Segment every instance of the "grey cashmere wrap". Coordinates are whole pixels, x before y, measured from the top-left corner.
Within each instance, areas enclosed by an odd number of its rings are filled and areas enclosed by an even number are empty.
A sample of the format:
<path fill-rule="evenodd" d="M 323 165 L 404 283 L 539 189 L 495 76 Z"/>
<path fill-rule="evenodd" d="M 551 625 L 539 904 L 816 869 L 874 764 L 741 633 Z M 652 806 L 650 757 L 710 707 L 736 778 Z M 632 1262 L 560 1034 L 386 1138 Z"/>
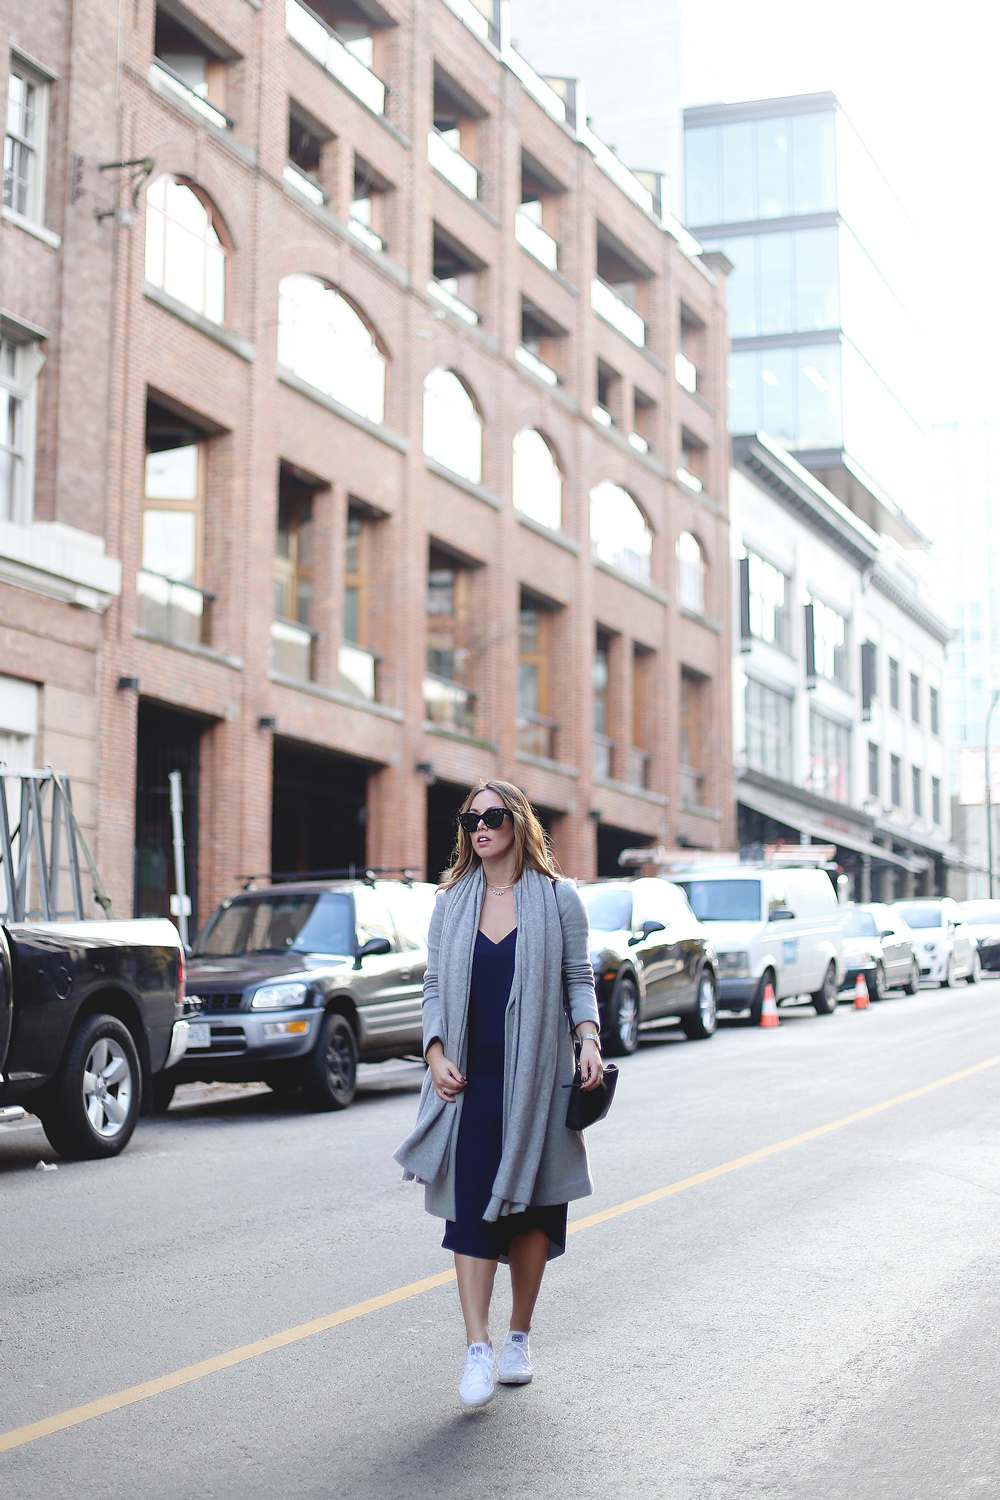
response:
<path fill-rule="evenodd" d="M 567 1085 L 573 1076 L 574 1056 L 563 1001 L 563 977 L 574 1026 L 586 1019 L 598 1022 L 586 910 L 571 881 L 557 881 L 529 868 L 514 886 L 517 939 L 512 990 L 506 1013 L 503 1151 L 484 1220 L 524 1211 L 530 1204 L 566 1202 L 593 1192 L 582 1134 L 566 1128 Z M 437 898 L 430 926 L 424 992 L 424 1053 L 435 1037 L 441 1040 L 446 1056 L 464 1072 L 466 1068 L 469 1000 L 473 954 L 486 884 L 481 867 Z M 393 1155 L 404 1169 L 404 1178 L 426 1184 L 428 1211 L 454 1219 L 454 1159 L 463 1097 L 448 1105 L 436 1093 L 429 1070 L 423 1084 L 415 1128 Z"/>

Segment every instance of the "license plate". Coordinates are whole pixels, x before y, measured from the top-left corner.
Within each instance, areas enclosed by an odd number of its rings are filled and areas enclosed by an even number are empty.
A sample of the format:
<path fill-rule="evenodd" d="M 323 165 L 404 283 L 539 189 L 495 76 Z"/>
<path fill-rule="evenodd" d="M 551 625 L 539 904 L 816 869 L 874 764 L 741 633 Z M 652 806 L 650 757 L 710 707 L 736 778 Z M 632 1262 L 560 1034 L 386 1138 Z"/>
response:
<path fill-rule="evenodd" d="M 211 1044 L 211 1035 L 209 1023 L 189 1023 L 189 1027 L 187 1047 L 188 1050 L 194 1049 L 209 1048 Z"/>

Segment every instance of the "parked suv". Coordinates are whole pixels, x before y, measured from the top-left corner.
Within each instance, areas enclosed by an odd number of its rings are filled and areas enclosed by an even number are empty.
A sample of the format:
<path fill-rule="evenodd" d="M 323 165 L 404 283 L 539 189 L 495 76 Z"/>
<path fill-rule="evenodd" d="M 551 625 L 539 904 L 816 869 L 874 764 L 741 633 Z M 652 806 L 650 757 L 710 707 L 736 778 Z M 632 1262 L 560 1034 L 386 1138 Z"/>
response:
<path fill-rule="evenodd" d="M 710 1038 L 716 1028 L 717 982 L 714 957 L 708 936 L 694 916 L 681 889 L 657 877 L 639 879 L 597 883 L 579 888 L 590 919 L 591 952 L 605 1052 L 615 1055 L 630 1054 L 637 1049 L 641 1024 L 677 1016 L 688 1039 Z"/>
<path fill-rule="evenodd" d="M 842 912 L 830 877 L 824 869 L 744 864 L 701 871 L 677 878 L 699 920 L 706 925 L 718 960 L 720 1009 L 732 1011 L 750 1010 L 751 1018 L 759 1022 L 766 985 L 772 985 L 777 1003 L 808 994 L 818 1015 L 835 1012 L 845 970 L 842 948 Z"/>
<path fill-rule="evenodd" d="M 247 890 L 222 902 L 198 939 L 187 967 L 186 994 L 197 1003 L 183 1059 L 157 1082 L 156 1107 L 165 1110 L 178 1083 L 190 1081 L 263 1081 L 277 1089 L 300 1087 L 311 1107 L 326 1110 L 347 1108 L 355 1095 L 358 1063 L 422 1055 L 422 984 L 426 962 L 426 937 L 436 888 L 430 884 L 372 880 L 297 882 Z"/>

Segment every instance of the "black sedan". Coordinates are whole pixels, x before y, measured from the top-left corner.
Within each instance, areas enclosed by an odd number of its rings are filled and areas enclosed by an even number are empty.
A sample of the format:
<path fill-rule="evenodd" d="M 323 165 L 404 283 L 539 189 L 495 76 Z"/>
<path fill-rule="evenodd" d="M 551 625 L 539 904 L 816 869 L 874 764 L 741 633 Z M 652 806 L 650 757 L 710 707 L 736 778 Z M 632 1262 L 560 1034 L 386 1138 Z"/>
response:
<path fill-rule="evenodd" d="M 1000 900 L 969 900 L 959 905 L 965 923 L 972 928 L 978 947 L 982 971 L 1000 971 Z"/>
<path fill-rule="evenodd" d="M 604 1050 L 611 1055 L 631 1054 L 637 1049 L 641 1025 L 671 1018 L 678 1018 L 689 1040 L 709 1038 L 716 1028 L 718 986 L 714 955 L 709 938 L 678 887 L 656 877 L 593 884 L 579 889 L 590 918 L 591 944 Z"/>

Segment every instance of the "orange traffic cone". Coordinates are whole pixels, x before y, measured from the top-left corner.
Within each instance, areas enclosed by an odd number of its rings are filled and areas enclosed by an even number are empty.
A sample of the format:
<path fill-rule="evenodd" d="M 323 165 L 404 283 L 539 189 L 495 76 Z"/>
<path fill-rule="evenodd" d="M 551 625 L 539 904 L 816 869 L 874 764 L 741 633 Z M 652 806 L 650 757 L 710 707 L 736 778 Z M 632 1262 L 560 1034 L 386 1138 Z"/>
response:
<path fill-rule="evenodd" d="M 773 986 L 769 983 L 765 986 L 760 1023 L 760 1027 L 765 1028 L 779 1027 L 779 1019 Z"/>
<path fill-rule="evenodd" d="M 862 1010 L 870 1008 L 870 1000 L 866 980 L 864 974 L 859 971 L 856 982 L 853 1005 L 855 1010 Z"/>

